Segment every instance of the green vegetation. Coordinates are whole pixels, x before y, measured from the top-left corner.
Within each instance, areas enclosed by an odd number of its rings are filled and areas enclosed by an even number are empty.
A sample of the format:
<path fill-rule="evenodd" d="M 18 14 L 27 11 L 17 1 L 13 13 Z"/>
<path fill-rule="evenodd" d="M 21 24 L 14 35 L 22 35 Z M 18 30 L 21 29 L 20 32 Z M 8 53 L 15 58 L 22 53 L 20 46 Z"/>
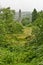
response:
<path fill-rule="evenodd" d="M 37 18 L 37 14 L 38 16 L 37 11 L 35 8 L 32 13 L 32 22 L 34 22 Z"/>
<path fill-rule="evenodd" d="M 29 18 L 25 17 L 27 18 L 23 18 L 22 20 L 22 24 L 25 26 L 27 26 L 30 22 L 29 23 Z"/>
<path fill-rule="evenodd" d="M 23 19 L 22 23 L 15 21 L 13 17 L 15 13 L 15 11 L 13 11 L 8 8 L 4 9 L 2 9 L 0 13 L 0 65 L 43 65 L 43 12 L 38 12 L 37 15 L 38 13 L 36 20 L 35 21 L 30 23 L 29 21 L 28 23 L 28 18 L 24 19 Z M 9 12 L 10 10 L 10 14 Z"/>

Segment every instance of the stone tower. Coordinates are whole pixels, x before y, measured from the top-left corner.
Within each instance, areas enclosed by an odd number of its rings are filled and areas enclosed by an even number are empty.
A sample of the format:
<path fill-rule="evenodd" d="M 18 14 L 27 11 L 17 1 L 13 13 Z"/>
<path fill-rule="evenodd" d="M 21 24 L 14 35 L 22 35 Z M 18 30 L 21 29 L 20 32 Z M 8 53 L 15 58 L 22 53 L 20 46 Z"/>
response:
<path fill-rule="evenodd" d="M 19 9 L 19 22 L 21 22 L 21 9 Z"/>

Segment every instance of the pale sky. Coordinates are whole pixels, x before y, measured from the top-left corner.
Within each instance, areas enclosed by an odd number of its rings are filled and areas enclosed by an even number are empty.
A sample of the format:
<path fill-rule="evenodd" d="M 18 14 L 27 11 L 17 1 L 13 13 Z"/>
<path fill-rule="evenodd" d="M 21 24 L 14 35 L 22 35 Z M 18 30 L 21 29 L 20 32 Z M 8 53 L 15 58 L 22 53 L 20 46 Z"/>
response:
<path fill-rule="evenodd" d="M 20 8 L 22 11 L 31 11 L 35 8 L 38 10 L 43 10 L 43 0 L 0 0 L 0 8 L 3 7 L 9 7 L 10 5 L 11 8 L 16 10 L 17 12 Z"/>

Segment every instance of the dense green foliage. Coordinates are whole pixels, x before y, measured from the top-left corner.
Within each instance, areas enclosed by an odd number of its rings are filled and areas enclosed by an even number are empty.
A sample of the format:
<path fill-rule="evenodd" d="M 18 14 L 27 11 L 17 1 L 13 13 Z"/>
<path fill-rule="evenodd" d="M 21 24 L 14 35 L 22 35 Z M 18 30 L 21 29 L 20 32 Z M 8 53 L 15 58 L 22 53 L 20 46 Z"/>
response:
<path fill-rule="evenodd" d="M 7 11 L 11 11 L 9 8 L 7 9 L 5 9 L 4 12 L 0 14 L 0 17 L 2 14 L 2 18 L 0 18 L 0 65 L 43 65 L 43 20 L 42 15 L 43 17 L 43 12 L 38 12 L 38 16 L 36 20 L 33 22 L 28 24 L 28 20 L 26 18 L 25 23 L 24 22 L 22 26 L 22 24 L 18 22 L 13 20 L 13 16 L 12 14 L 11 16 L 12 12 L 9 13 L 9 16 L 6 12 L 6 11 L 9 12 Z M 23 25 L 27 25 L 28 26 L 23 26 Z M 8 15 L 6 16 L 6 13 Z M 5 18 L 7 17 L 8 17 L 9 18 Z"/>
<path fill-rule="evenodd" d="M 22 21 L 21 21 L 24 26 L 27 26 L 30 22 L 29 23 L 29 18 L 25 17 L 27 18 L 23 18 Z"/>

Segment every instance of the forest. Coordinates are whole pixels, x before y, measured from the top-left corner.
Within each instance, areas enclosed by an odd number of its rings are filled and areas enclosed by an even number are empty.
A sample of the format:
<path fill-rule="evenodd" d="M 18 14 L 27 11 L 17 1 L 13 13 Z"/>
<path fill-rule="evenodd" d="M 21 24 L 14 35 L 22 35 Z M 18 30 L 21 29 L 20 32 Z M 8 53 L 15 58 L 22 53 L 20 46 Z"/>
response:
<path fill-rule="evenodd" d="M 35 9 L 33 10 L 31 14 L 32 16 L 32 20 L 30 21 L 28 17 L 26 17 L 21 20 L 20 21 L 21 17 L 20 19 L 21 15 L 21 11 L 19 11 L 19 19 L 17 20 L 14 19 L 15 13 L 16 11 L 15 10 L 11 10 L 9 6 L 8 8 L 4 8 L 0 9 L 0 65 L 43 65 L 43 11 L 38 11 Z"/>

